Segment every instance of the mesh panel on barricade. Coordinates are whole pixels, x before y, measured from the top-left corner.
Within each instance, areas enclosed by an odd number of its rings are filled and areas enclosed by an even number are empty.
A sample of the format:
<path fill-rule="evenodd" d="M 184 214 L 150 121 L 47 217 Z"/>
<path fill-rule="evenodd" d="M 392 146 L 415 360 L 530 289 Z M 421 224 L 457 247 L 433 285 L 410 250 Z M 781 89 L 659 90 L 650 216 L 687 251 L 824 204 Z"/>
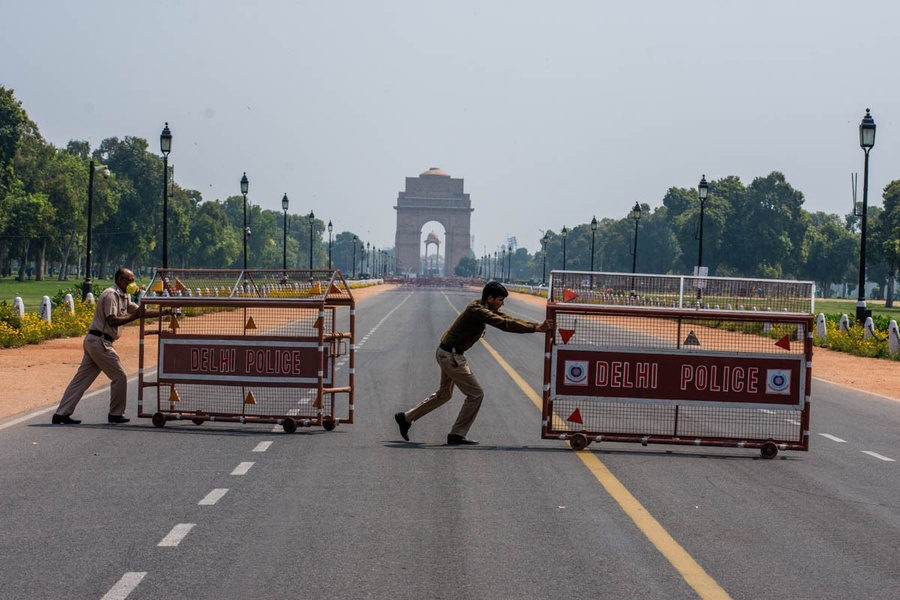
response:
<path fill-rule="evenodd" d="M 662 275 L 553 271 L 551 275 L 551 283 L 548 298 L 550 302 L 593 305 L 736 311 L 769 311 L 812 315 L 814 307 L 814 286 L 812 282 L 705 277 L 671 276 Z"/>
<path fill-rule="evenodd" d="M 138 416 L 152 416 L 155 425 L 163 426 L 168 419 L 189 419 L 199 424 L 207 420 L 281 423 L 289 433 L 299 425 L 317 424 L 329 429 L 340 423 L 353 423 L 353 412 L 355 304 L 348 287 L 338 271 L 246 271 L 160 270 L 142 300 L 151 310 L 158 308 L 175 313 L 150 322 L 141 321 Z M 157 341 L 156 353 L 144 351 L 145 340 Z M 144 388 L 152 389 L 151 402 L 145 407 Z M 338 367 L 349 361 L 346 370 Z"/>
<path fill-rule="evenodd" d="M 547 314 L 556 326 L 546 337 L 546 348 L 543 437 L 570 439 L 574 448 L 598 440 L 752 447 L 762 448 L 771 457 L 779 449 L 808 450 L 809 394 L 811 384 L 813 283 L 802 282 L 592 273 L 552 272 Z"/>

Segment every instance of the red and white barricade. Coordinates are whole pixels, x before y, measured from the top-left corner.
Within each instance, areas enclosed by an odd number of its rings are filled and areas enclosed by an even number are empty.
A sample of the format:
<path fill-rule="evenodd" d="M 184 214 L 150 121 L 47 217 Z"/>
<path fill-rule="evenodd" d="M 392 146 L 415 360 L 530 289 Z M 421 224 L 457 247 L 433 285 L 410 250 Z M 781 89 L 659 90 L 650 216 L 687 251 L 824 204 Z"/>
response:
<path fill-rule="evenodd" d="M 159 270 L 142 301 L 150 309 L 174 309 L 175 315 L 147 321 L 142 319 L 139 361 L 138 417 L 151 417 L 155 426 L 162 427 L 167 421 L 187 419 L 199 425 L 206 421 L 235 421 L 243 423 L 278 423 L 290 434 L 300 426 L 321 426 L 328 430 L 354 421 L 355 302 L 339 270 L 286 271 L 280 270 Z M 146 350 L 152 340 L 157 342 L 156 352 Z"/>
<path fill-rule="evenodd" d="M 547 334 L 544 375 L 542 438 L 567 440 L 578 451 L 592 442 L 606 441 L 753 448 L 759 448 L 764 458 L 773 458 L 779 450 L 808 450 L 810 406 L 814 288 L 812 282 L 568 272 L 552 272 L 548 295 L 547 318 L 556 321 L 555 330 Z"/>

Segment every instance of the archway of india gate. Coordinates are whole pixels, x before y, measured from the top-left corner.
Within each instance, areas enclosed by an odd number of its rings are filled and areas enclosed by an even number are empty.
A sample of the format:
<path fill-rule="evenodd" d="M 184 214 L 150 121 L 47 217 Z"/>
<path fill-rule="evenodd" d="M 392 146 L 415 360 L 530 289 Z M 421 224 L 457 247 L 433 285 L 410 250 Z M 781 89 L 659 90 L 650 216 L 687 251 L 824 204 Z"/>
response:
<path fill-rule="evenodd" d="M 461 259 L 470 255 L 470 229 L 472 208 L 469 195 L 463 192 L 464 182 L 463 178 L 453 178 L 440 168 L 433 167 L 415 177 L 406 177 L 406 190 L 399 193 L 396 208 L 397 214 L 397 227 L 395 241 L 396 254 L 402 273 L 420 275 L 425 267 L 421 262 L 423 225 L 431 221 L 439 222 L 445 229 L 444 250 L 444 275 L 452 275 Z"/>

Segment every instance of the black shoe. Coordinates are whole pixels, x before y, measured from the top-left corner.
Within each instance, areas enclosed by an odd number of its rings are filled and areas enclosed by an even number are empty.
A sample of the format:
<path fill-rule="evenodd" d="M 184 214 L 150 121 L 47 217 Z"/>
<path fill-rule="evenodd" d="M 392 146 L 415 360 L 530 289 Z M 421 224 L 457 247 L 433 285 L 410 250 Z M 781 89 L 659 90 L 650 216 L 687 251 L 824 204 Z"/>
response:
<path fill-rule="evenodd" d="M 130 419 L 125 417 L 121 415 L 116 415 L 108 414 L 108 423 L 113 424 L 117 424 L 126 423 L 130 421 Z"/>
<path fill-rule="evenodd" d="M 467 438 L 467 437 L 456 434 L 448 434 L 447 439 L 447 445 L 477 445 L 478 441 Z"/>
<path fill-rule="evenodd" d="M 399 427 L 401 436 L 405 441 L 409 441 L 408 432 L 411 426 L 411 422 L 408 422 L 403 412 L 399 412 L 394 415 L 395 420 Z"/>
<path fill-rule="evenodd" d="M 72 425 L 76 425 L 81 423 L 81 420 L 72 419 L 69 415 L 64 415 L 54 414 L 52 417 L 52 424 L 57 425 L 57 424 Z"/>

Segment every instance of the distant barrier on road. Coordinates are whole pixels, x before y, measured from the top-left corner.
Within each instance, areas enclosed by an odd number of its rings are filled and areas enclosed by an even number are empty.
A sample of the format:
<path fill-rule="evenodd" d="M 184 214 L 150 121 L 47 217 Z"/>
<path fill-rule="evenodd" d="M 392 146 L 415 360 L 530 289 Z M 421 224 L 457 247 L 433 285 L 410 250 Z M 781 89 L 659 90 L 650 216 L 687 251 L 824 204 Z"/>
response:
<path fill-rule="evenodd" d="M 578 451 L 592 442 L 606 441 L 759 448 L 765 458 L 773 458 L 779 450 L 808 450 L 813 329 L 814 285 L 810 282 L 553 271 L 548 292 L 547 318 L 556 321 L 555 330 L 547 333 L 544 374 L 542 438 L 567 440 Z"/>
<path fill-rule="evenodd" d="M 290 434 L 300 426 L 321 426 L 330 431 L 340 423 L 354 423 L 355 300 L 338 270 L 168 270 L 159 270 L 140 301 L 150 309 L 173 309 L 177 314 L 149 322 L 142 318 L 140 325 L 138 417 L 151 417 L 155 426 L 162 427 L 170 420 L 188 419 L 199 425 L 206 421 L 235 421 L 243 423 L 278 423 Z M 158 336 L 158 351 L 153 357 L 144 350 L 148 336 Z M 349 368 L 338 371 L 338 361 L 345 355 Z M 148 376 L 155 366 L 155 377 Z"/>

